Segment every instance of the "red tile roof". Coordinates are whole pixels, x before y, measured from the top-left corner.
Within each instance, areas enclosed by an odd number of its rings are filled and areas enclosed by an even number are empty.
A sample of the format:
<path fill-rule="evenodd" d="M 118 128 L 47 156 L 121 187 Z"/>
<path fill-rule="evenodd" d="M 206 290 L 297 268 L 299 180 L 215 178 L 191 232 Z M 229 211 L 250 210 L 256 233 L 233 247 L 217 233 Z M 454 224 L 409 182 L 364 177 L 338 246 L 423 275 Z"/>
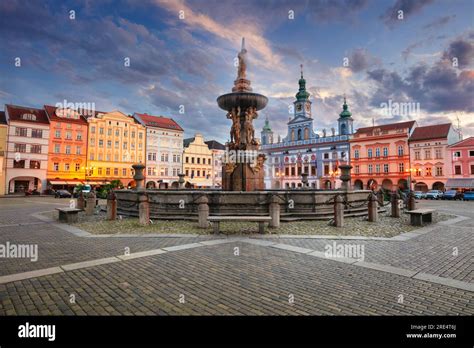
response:
<path fill-rule="evenodd" d="M 57 107 L 56 106 L 44 105 L 44 108 L 50 120 L 50 121 L 63 122 L 68 121 L 66 122 L 74 123 L 83 124 L 87 125 L 87 119 L 85 116 L 81 115 L 79 119 L 67 118 L 59 117 L 56 115 L 56 111 Z"/>
<path fill-rule="evenodd" d="M 469 138 L 462 140 L 456 143 L 449 146 L 450 148 L 465 147 L 474 147 L 474 137 L 469 137 Z"/>
<path fill-rule="evenodd" d="M 409 140 L 410 141 L 415 141 L 433 139 L 447 138 L 449 132 L 451 127 L 451 123 L 445 123 L 447 124 L 432 125 L 430 126 L 416 127 Z"/>
<path fill-rule="evenodd" d="M 135 115 L 139 117 L 143 122 L 146 126 L 156 127 L 174 130 L 183 131 L 183 130 L 172 118 L 168 118 L 161 116 L 156 116 L 145 114 L 135 113 Z"/>
<path fill-rule="evenodd" d="M 369 133 L 373 132 L 374 129 L 379 129 L 382 131 L 394 130 L 399 129 L 403 129 L 407 128 L 411 129 L 414 125 L 416 121 L 407 121 L 405 122 L 388 124 L 382 125 L 378 125 L 369 127 L 365 127 L 357 129 L 356 133 Z"/>
<path fill-rule="evenodd" d="M 41 109 L 32 108 L 13 105 L 8 105 L 8 103 L 5 107 L 8 112 L 9 121 L 18 121 L 32 123 L 38 123 L 45 124 L 49 125 L 49 120 L 46 114 L 45 110 Z M 36 120 L 30 119 L 26 119 L 21 116 L 25 114 L 30 114 L 36 116 Z"/>

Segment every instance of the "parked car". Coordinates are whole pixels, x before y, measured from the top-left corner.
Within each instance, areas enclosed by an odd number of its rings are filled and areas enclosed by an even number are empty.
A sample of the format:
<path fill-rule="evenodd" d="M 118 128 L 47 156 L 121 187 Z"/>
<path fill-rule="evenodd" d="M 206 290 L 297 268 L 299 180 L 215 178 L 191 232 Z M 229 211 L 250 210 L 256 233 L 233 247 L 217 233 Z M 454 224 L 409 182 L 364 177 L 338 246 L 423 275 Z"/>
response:
<path fill-rule="evenodd" d="M 463 199 L 463 195 L 462 193 L 455 190 L 449 190 L 445 192 L 442 198 L 444 200 L 461 200 Z"/>
<path fill-rule="evenodd" d="M 423 197 L 423 192 L 419 191 L 415 191 L 413 192 L 415 199 L 422 199 Z"/>
<path fill-rule="evenodd" d="M 72 194 L 66 190 L 57 190 L 55 194 L 55 198 L 71 198 L 72 196 Z"/>
<path fill-rule="evenodd" d="M 465 201 L 472 200 L 474 201 L 474 191 L 468 191 L 464 192 L 463 196 L 463 200 Z"/>
<path fill-rule="evenodd" d="M 442 196 L 442 192 L 438 190 L 431 190 L 426 193 L 426 199 L 440 199 Z"/>

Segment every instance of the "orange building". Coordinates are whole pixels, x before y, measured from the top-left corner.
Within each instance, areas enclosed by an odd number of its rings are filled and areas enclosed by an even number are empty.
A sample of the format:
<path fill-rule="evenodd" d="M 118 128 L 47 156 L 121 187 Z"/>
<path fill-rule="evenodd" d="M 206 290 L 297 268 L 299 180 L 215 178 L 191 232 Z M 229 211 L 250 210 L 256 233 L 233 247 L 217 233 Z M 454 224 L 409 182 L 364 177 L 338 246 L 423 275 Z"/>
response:
<path fill-rule="evenodd" d="M 411 178 L 410 165 L 410 155 L 409 151 L 408 140 L 417 125 L 415 120 L 406 122 L 398 123 L 362 128 L 359 128 L 350 141 L 351 152 L 352 178 L 352 184 L 355 189 L 376 189 L 383 187 L 384 189 L 393 190 L 398 187 L 402 189 L 407 189 Z"/>
<path fill-rule="evenodd" d="M 67 189 L 71 190 L 78 184 L 85 182 L 86 176 L 87 145 L 88 131 L 88 123 L 85 117 L 71 109 L 64 109 L 46 105 L 45 104 L 44 108 L 50 121 L 50 130 L 47 173 L 48 187 L 55 189 Z"/>

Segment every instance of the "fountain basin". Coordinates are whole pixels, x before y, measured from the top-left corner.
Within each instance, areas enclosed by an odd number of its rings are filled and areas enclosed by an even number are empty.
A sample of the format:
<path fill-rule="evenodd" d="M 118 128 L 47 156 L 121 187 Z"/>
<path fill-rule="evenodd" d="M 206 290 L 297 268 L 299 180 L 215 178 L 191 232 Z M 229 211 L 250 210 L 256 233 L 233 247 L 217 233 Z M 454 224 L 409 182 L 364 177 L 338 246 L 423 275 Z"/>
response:
<path fill-rule="evenodd" d="M 220 108 L 229 112 L 232 108 L 240 106 L 243 111 L 249 107 L 254 107 L 258 110 L 264 109 L 268 102 L 268 98 L 262 95 L 257 93 L 247 92 L 233 92 L 226 94 L 222 95 L 217 98 L 217 102 Z"/>

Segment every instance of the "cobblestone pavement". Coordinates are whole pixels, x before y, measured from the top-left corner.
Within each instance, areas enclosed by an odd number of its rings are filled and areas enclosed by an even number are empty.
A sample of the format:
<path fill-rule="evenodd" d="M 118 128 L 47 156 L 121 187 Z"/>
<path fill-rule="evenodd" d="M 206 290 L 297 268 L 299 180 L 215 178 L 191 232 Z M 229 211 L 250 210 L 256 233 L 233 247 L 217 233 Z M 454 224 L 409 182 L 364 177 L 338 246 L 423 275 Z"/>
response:
<path fill-rule="evenodd" d="M 218 315 L 250 314 L 261 315 L 416 315 L 422 314 L 474 315 L 474 292 L 432 282 L 312 256 L 307 254 L 268 247 L 263 240 L 261 246 L 235 240 L 228 240 L 225 244 L 200 246 L 182 250 L 178 247 L 168 248 L 166 253 L 72 270 L 0 284 L 0 315 L 101 314 Z M 29 214 L 52 209 L 54 200 L 33 197 L 33 203 L 20 199 L 0 199 L 0 243 L 38 243 L 40 256 L 38 263 L 15 259 L 0 259 L 0 271 L 2 275 L 28 271 L 123 254 L 125 247 L 130 247 L 132 252 L 177 246 L 185 247 L 204 239 L 195 237 L 175 238 L 131 237 L 111 238 L 86 238 L 76 236 L 34 218 Z M 473 260 L 474 206 L 468 202 L 423 202 L 419 205 L 432 206 L 447 212 L 467 216 L 472 218 L 452 225 L 437 226 L 433 231 L 406 241 L 336 240 L 337 243 L 356 243 L 365 245 L 365 261 L 398 267 L 468 282 L 473 280 Z M 325 245 L 335 240 L 283 238 L 276 242 L 323 251 Z M 454 246 L 459 249 L 457 258 L 452 255 Z M 75 296 L 75 304 L 70 303 L 71 295 Z"/>

